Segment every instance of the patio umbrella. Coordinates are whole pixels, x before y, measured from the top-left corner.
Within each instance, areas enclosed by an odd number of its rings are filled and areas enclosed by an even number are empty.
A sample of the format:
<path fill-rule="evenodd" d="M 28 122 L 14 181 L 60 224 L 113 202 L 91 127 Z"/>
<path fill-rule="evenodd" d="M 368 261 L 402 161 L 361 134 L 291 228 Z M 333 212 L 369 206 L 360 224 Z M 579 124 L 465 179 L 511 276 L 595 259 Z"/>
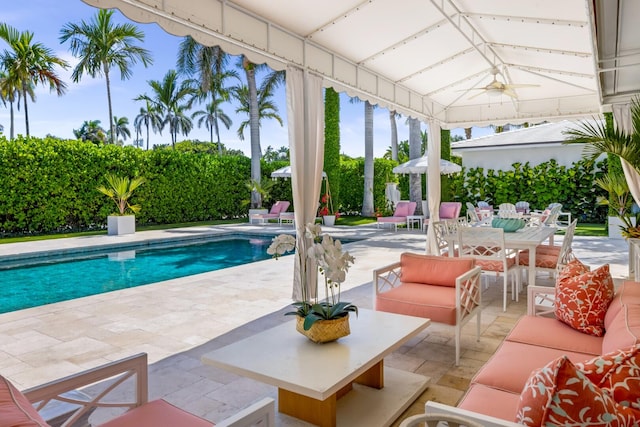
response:
<path fill-rule="evenodd" d="M 393 173 L 407 174 L 410 173 L 428 173 L 428 156 L 426 154 L 421 157 L 410 160 L 393 168 Z M 440 158 L 440 173 L 448 175 L 461 172 L 462 168 L 458 165 L 449 161 Z"/>
<path fill-rule="evenodd" d="M 276 170 L 271 173 L 271 177 L 274 178 L 291 178 L 291 166 L 286 166 L 284 167 Z M 322 178 L 326 178 L 326 174 L 323 170 L 322 174 Z"/>

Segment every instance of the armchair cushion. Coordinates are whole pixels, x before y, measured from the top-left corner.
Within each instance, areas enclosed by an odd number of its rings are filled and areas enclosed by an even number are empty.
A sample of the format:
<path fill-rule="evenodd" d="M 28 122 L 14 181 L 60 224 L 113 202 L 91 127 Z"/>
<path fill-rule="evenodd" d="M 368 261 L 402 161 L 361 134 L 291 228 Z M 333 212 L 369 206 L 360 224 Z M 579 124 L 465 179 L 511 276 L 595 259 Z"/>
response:
<path fill-rule="evenodd" d="M 393 216 L 398 217 L 405 217 L 409 215 L 409 205 L 405 203 L 398 203 Z"/>
<path fill-rule="evenodd" d="M 591 382 L 565 355 L 550 362 L 532 373 L 521 393 L 516 422 L 531 426 L 555 425 L 559 426 L 570 425 L 586 425 L 627 426 L 637 425 L 637 413 L 632 409 L 623 406 L 614 401 L 610 395 Z"/>
<path fill-rule="evenodd" d="M 640 410 L 640 345 L 636 345 L 630 348 L 617 350 L 603 355 L 582 363 L 576 363 L 576 367 L 582 371 L 594 384 L 608 391 L 615 401 L 625 406 Z"/>
<path fill-rule="evenodd" d="M 557 319 L 582 332 L 596 336 L 603 336 L 605 315 L 614 295 L 613 280 L 609 271 L 609 265 L 607 264 L 593 271 L 559 281 L 556 286 L 555 301 L 555 313 Z"/>
<path fill-rule="evenodd" d="M 98 426 L 99 427 L 139 427 L 143 426 L 164 427 L 212 427 L 212 423 L 180 409 L 174 406 L 162 399 L 158 399 L 144 404 L 129 411 L 118 417 Z"/>
<path fill-rule="evenodd" d="M 471 257 L 446 257 L 408 253 L 401 254 L 401 278 L 402 282 L 408 282 L 441 286 L 455 287 L 456 278 L 470 270 L 475 266 L 475 260 Z"/>
<path fill-rule="evenodd" d="M 432 319 L 430 321 L 452 325 L 456 325 L 456 310 L 455 287 L 426 285 L 426 284 L 411 283 L 403 282 L 403 284 L 390 290 L 377 295 L 375 303 L 375 309 L 381 311 L 403 314 L 416 317 L 426 317 Z"/>
<path fill-rule="evenodd" d="M 5 378 L 0 375 L 0 427 L 50 427 L 38 413 L 26 397 L 10 382 Z"/>

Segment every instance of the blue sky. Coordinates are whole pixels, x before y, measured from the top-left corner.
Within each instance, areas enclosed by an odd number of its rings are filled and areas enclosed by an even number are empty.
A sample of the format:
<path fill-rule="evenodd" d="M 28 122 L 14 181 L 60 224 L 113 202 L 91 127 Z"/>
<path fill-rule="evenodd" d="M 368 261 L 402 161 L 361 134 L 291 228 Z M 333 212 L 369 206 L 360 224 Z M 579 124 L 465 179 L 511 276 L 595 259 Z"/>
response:
<path fill-rule="evenodd" d="M 28 104 L 31 135 L 41 137 L 50 134 L 65 138 L 73 138 L 73 129 L 79 129 L 85 120 L 100 120 L 103 127 L 108 128 L 108 112 L 105 81 L 101 78 L 93 79 L 85 75 L 78 84 L 71 81 L 72 68 L 58 72 L 68 86 L 67 94 L 60 97 L 41 86 L 36 87 L 36 102 Z M 78 63 L 68 50 L 68 43 L 60 44 L 59 40 L 60 30 L 66 23 L 90 20 L 97 10 L 78 0 L 66 0 L 58 2 L 49 0 L 23 0 L 12 2 L 5 2 L 0 20 L 22 31 L 28 30 L 34 33 L 34 40 L 43 44 L 74 66 Z M 117 117 L 128 117 L 133 139 L 135 135 L 133 122 L 143 104 L 132 99 L 145 92 L 151 93 L 147 81 L 152 80 L 161 80 L 168 70 L 176 67 L 176 59 L 180 38 L 168 34 L 155 24 L 136 24 L 145 34 L 144 47 L 151 51 L 154 61 L 151 67 L 135 66 L 131 79 L 122 81 L 117 70 L 111 70 L 113 112 Z M 362 103 L 350 103 L 347 96 L 341 95 L 341 152 L 354 157 L 364 156 L 364 108 Z M 284 89 L 280 88 L 274 97 L 285 126 L 273 120 L 263 122 L 261 129 L 261 144 L 263 151 L 270 145 L 276 149 L 287 145 L 286 108 Z M 388 111 L 378 107 L 374 112 L 374 156 L 381 157 L 390 145 L 390 129 Z M 236 104 L 227 104 L 224 108 L 233 121 L 230 131 L 222 128 L 221 140 L 229 148 L 239 149 L 248 154 L 250 150 L 248 130 L 244 142 L 237 136 L 237 128 L 246 117 L 235 114 Z M 195 125 L 188 138 L 209 141 L 209 134 L 205 127 L 199 128 Z M 17 134 L 25 134 L 24 115 L 22 109 L 15 112 L 15 126 Z M 408 128 L 405 117 L 397 120 L 399 140 L 408 140 Z M 5 127 L 5 135 L 9 132 L 9 110 L 0 105 L 0 123 Z M 151 143 L 170 143 L 168 132 L 166 128 L 162 135 L 151 135 Z M 116 22 L 130 22 L 117 11 L 114 15 Z M 486 134 L 486 130 L 474 128 L 474 137 Z M 0 49 L 4 50 L 8 46 L 0 40 Z M 462 134 L 462 130 L 455 130 L 453 134 Z M 133 144 L 131 137 L 124 144 Z"/>

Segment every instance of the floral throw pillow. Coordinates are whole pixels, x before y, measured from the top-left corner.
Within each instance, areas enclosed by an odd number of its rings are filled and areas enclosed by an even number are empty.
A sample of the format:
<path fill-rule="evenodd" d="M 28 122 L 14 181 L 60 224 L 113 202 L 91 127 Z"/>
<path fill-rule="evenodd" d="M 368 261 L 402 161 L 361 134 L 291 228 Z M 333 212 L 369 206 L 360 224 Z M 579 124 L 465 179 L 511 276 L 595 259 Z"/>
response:
<path fill-rule="evenodd" d="M 607 393 L 591 382 L 567 357 L 563 356 L 551 362 L 542 368 L 533 372 L 525 385 L 521 394 L 515 422 L 529 426 L 585 426 L 592 425 L 613 427 L 632 426 L 637 426 L 640 421 L 640 413 L 632 409 L 619 404 Z"/>
<path fill-rule="evenodd" d="M 613 280 L 609 271 L 609 265 L 605 265 L 593 271 L 561 280 L 556 284 L 555 301 L 555 314 L 557 319 L 582 332 L 599 337 L 604 335 L 604 320 L 608 307 L 614 297 L 614 289 Z"/>
<path fill-rule="evenodd" d="M 594 384 L 608 392 L 616 402 L 623 406 L 632 408 L 640 411 L 640 345 L 636 345 L 630 348 L 622 349 L 603 355 L 582 363 L 575 363 L 576 367 L 586 375 Z"/>
<path fill-rule="evenodd" d="M 556 283 L 558 283 L 565 279 L 580 275 L 590 271 L 589 267 L 576 258 L 574 258 L 562 269 L 558 275 Z"/>

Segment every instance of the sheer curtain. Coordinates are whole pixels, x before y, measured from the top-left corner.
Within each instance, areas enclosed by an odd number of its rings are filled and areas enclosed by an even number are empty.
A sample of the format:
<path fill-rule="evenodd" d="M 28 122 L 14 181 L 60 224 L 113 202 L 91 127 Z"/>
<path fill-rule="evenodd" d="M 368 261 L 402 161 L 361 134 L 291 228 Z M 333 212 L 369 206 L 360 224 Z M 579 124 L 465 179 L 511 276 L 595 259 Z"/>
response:
<path fill-rule="evenodd" d="M 427 148 L 428 159 L 427 188 L 428 207 L 430 214 L 430 222 L 439 221 L 439 210 L 441 186 L 440 178 L 440 163 L 441 129 L 439 123 L 431 119 L 428 123 L 429 130 Z M 433 227 L 428 227 L 426 243 L 426 254 L 437 254 L 439 252 Z"/>
<path fill-rule="evenodd" d="M 305 238 L 305 228 L 306 224 L 315 222 L 320 194 L 324 156 L 324 111 L 322 78 L 292 66 L 287 66 L 286 77 L 287 114 L 292 177 L 292 189 L 296 229 L 297 253 L 295 257 L 293 292 L 293 300 L 301 300 L 300 289 L 301 274 L 305 274 L 305 283 L 309 291 L 308 295 L 315 296 L 317 277 L 317 269 L 315 263 L 308 260 L 306 256 L 309 242 Z M 300 260 L 304 260 L 305 268 L 301 269 Z"/>

